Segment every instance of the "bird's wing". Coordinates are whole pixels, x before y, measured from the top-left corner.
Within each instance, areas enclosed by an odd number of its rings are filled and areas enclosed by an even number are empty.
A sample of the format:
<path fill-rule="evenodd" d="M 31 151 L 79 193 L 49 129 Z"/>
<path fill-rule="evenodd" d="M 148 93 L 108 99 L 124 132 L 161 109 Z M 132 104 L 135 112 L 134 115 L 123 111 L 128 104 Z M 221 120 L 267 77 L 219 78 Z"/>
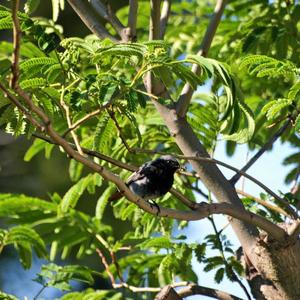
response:
<path fill-rule="evenodd" d="M 147 176 L 159 175 L 161 172 L 162 171 L 150 162 L 148 162 L 144 164 L 135 172 L 127 179 L 127 185 L 130 185 L 131 183 L 141 179 Z"/>

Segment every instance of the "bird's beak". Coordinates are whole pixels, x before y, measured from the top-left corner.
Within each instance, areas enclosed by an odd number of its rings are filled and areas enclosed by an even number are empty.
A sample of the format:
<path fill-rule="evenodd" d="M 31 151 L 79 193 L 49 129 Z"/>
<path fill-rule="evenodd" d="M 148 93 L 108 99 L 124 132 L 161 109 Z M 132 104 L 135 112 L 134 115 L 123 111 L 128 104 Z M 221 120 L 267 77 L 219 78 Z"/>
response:
<path fill-rule="evenodd" d="M 181 167 L 177 170 L 180 171 L 186 171 L 186 168 L 182 166 L 179 166 Z"/>

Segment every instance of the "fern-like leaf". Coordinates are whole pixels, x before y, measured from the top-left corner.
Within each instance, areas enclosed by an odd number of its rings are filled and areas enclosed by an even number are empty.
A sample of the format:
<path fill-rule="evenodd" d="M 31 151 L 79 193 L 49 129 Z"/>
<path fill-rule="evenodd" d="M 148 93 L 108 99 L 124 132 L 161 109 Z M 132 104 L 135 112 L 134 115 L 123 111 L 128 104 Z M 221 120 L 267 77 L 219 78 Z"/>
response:
<path fill-rule="evenodd" d="M 295 65 L 289 61 L 283 61 L 279 60 L 263 55 L 248 55 L 242 59 L 240 66 L 242 68 L 248 67 L 249 74 L 256 74 L 257 77 L 264 77 L 266 76 L 275 78 L 280 76 L 287 75 L 293 75 L 298 71 Z"/>
<path fill-rule="evenodd" d="M 61 203 L 60 207 L 62 212 L 67 212 L 70 207 L 75 207 L 80 197 L 86 189 L 91 179 L 91 175 L 87 175 L 89 176 L 83 178 L 70 188 L 64 196 Z"/>
<path fill-rule="evenodd" d="M 35 88 L 43 86 L 45 86 L 46 82 L 47 81 L 43 78 L 36 77 L 36 78 L 27 79 L 20 82 L 20 87 L 23 89 Z"/>

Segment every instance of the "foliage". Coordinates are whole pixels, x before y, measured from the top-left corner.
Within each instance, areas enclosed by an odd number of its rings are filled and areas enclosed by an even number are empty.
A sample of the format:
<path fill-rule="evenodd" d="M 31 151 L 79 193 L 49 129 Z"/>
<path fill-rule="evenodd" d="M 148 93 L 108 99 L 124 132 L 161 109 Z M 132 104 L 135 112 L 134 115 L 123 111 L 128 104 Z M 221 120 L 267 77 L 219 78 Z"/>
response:
<path fill-rule="evenodd" d="M 300 166 L 300 128 L 299 33 L 300 7 L 298 1 L 230 1 L 214 38 L 208 57 L 195 55 L 208 24 L 214 1 L 174 1 L 165 40 L 148 41 L 149 2 L 139 1 L 137 29 L 138 41 L 118 43 L 91 35 L 84 37 L 65 37 L 61 26 L 56 23 L 63 8 L 65 0 L 52 0 L 52 21 L 34 16 L 43 1 L 27 0 L 23 12 L 18 13 L 22 34 L 20 49 L 20 86 L 51 119 L 54 130 L 73 144 L 77 137 L 81 146 L 123 162 L 137 166 L 150 159 L 146 153 L 134 151 L 135 147 L 180 154 L 178 147 L 149 99 L 171 107 L 179 97 L 184 85 L 189 84 L 195 92 L 187 114 L 187 120 L 205 148 L 213 154 L 220 138 L 227 140 L 227 154 L 233 154 L 238 143 L 245 143 L 252 150 L 264 145 L 286 120 L 290 119 L 292 124 L 281 136 L 281 141 L 294 147 L 295 152 L 285 158 L 284 164 L 293 166 L 286 179 L 297 190 Z M 134 299 L 131 291 L 103 290 L 92 289 L 95 280 L 100 278 L 111 282 L 111 277 L 128 285 L 161 287 L 179 280 L 197 283 L 198 277 L 192 266 L 193 258 L 202 264 L 205 272 L 213 272 L 215 281 L 219 284 L 225 277 L 233 281 L 240 281 L 244 272 L 231 243 L 222 231 L 218 231 L 212 219 L 214 230 L 201 241 L 194 242 L 177 232 L 187 226 L 187 222 L 168 218 L 162 219 L 144 212 L 124 198 L 112 203 L 109 197 L 116 192 L 115 186 L 107 182 L 98 173 L 90 173 L 77 160 L 69 159 L 69 173 L 72 184 L 63 195 L 54 192 L 43 199 L 17 194 L 0 194 L 0 216 L 5 221 L 0 233 L 0 253 L 8 247 L 15 249 L 24 268 L 31 268 L 33 254 L 50 262 L 45 264 L 35 280 L 44 288 L 53 287 L 70 292 L 60 299 Z M 1 91 L 0 94 L 0 129 L 15 136 L 24 135 L 33 142 L 23 158 L 28 163 L 42 152 L 47 159 L 52 159 L 55 145 L 34 137 L 39 133 Z M 272 197 L 262 193 L 259 204 L 254 198 L 246 197 L 242 199 L 247 209 L 275 223 L 283 223 L 286 217 L 262 202 L 285 208 Z M 0 41 L 0 80 L 11 93 L 17 96 L 8 84 L 11 74 L 13 47 L 12 42 Z M 197 200 L 194 191 L 199 191 L 198 178 L 175 175 L 174 187 L 192 201 Z M 151 72 L 154 79 L 160 79 L 170 92 L 168 97 L 156 96 L 145 90 L 143 83 L 144 77 Z M 12 31 L 13 26 L 10 8 L 0 5 L 0 30 Z M 94 161 L 116 173 L 125 180 L 131 172 L 94 156 Z M 159 205 L 177 209 L 187 209 L 169 193 L 159 200 Z M 294 207 L 299 207 L 299 190 L 298 193 L 283 193 L 282 197 Z M 72 292 L 72 280 L 85 283 L 88 288 L 80 292 Z M 128 7 L 123 7 L 116 13 L 124 25 L 127 21 Z M 98 272 L 99 257 L 94 257 L 100 251 L 109 266 Z M 82 259 L 93 259 L 93 268 L 86 267 Z M 199 66 L 199 76 L 191 71 L 192 64 Z M 68 264 L 61 266 L 54 263 L 59 259 L 66 260 Z M 16 299 L 0 292 L 0 298 Z M 96 201 L 86 200 L 89 195 L 95 195 Z M 105 25 L 111 34 L 115 31 L 109 26 Z M 91 210 L 82 212 L 82 206 Z"/>

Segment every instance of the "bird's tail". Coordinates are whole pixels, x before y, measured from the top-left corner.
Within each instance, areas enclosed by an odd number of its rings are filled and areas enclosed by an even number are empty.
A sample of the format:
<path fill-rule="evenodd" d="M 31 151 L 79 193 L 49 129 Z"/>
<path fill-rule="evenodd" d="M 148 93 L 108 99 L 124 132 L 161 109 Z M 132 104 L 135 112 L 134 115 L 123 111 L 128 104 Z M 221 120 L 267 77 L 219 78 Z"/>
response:
<path fill-rule="evenodd" d="M 109 202 L 116 201 L 122 198 L 124 194 L 124 191 L 118 191 L 116 192 L 110 196 L 108 200 Z"/>

